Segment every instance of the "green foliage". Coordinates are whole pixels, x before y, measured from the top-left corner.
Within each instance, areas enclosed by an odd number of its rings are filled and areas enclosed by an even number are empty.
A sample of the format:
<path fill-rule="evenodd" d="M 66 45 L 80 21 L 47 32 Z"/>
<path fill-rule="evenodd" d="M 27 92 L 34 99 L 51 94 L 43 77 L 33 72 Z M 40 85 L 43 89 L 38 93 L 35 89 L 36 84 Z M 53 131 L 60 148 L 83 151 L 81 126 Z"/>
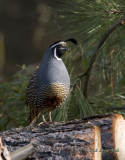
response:
<path fill-rule="evenodd" d="M 61 31 L 65 37 L 75 37 L 78 41 L 79 46 L 77 48 L 77 53 L 73 52 L 77 55 L 72 54 L 72 60 L 76 59 L 75 64 L 78 58 L 79 68 L 79 72 L 74 72 L 72 77 L 74 81 L 73 84 L 77 80 L 78 76 L 84 73 L 88 67 L 90 59 L 91 59 L 93 52 L 97 46 L 102 36 L 104 35 L 105 31 L 118 21 L 125 16 L 125 0 L 108 0 L 110 1 L 104 0 L 75 0 L 67 1 L 69 0 L 64 0 L 59 3 L 55 0 L 54 0 L 53 7 L 54 7 L 53 11 L 56 16 L 57 14 L 55 21 L 53 22 L 57 24 L 57 29 Z M 120 93 L 124 93 L 124 77 L 125 77 L 124 73 L 125 63 L 124 64 L 125 58 L 125 49 L 124 45 L 125 39 L 125 25 L 122 25 L 115 30 L 108 38 L 105 42 L 103 46 L 99 51 L 99 55 L 97 60 L 91 76 L 91 80 L 89 86 L 89 98 L 91 106 L 93 106 L 96 113 L 104 113 L 108 111 L 111 111 L 108 106 L 114 106 L 112 105 L 119 106 L 125 103 L 122 100 L 121 104 L 118 100 L 114 101 L 113 97 Z M 94 102 L 93 101 L 91 105 L 92 98 Z M 80 80 L 84 83 L 82 79 Z M 110 93 L 113 92 L 113 95 Z M 122 80 L 122 84 L 120 83 Z M 110 85 L 113 84 L 113 86 Z"/>
<path fill-rule="evenodd" d="M 57 24 L 57 29 L 61 31 L 64 35 L 66 37 L 75 37 L 78 41 L 79 45 L 82 45 L 82 47 L 85 53 L 85 57 L 84 58 L 88 61 L 89 61 L 92 55 L 93 51 L 97 45 L 101 37 L 108 28 L 110 27 L 119 20 L 125 15 L 125 1 L 123 0 L 108 0 L 110 1 L 104 0 L 70 0 L 72 1 L 64 0 L 63 2 L 59 3 L 58 4 L 56 0 L 53 1 L 56 3 L 52 3 L 55 8 L 54 8 L 53 12 L 57 15 L 55 21 L 53 22 Z M 121 26 L 113 32 L 103 46 L 103 47 L 100 51 L 100 56 L 104 64 L 101 65 L 105 65 L 110 59 L 110 53 L 113 49 L 114 51 L 114 55 L 112 63 L 118 64 L 119 69 L 123 68 L 124 63 L 122 63 L 125 59 L 125 49 L 124 44 L 125 26 Z"/>
<path fill-rule="evenodd" d="M 0 87 L 0 114 L 1 112 L 0 119 L 0 130 L 5 129 L 3 130 L 8 129 L 12 127 L 21 127 L 25 125 L 26 125 L 26 121 L 28 114 L 28 107 L 25 106 L 25 96 L 27 84 L 29 80 L 29 76 L 30 74 L 26 69 L 24 65 L 21 70 L 15 74 L 12 81 L 10 82 L 1 82 Z"/>

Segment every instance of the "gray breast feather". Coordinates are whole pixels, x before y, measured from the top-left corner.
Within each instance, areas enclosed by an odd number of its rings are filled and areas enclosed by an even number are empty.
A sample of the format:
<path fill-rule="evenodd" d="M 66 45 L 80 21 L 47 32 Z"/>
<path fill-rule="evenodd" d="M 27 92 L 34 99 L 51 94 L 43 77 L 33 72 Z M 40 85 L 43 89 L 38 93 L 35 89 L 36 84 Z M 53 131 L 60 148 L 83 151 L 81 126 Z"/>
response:
<path fill-rule="evenodd" d="M 38 70 L 37 71 L 37 76 L 41 85 L 43 85 L 41 84 L 45 85 L 53 83 L 58 82 L 65 84 L 68 88 L 70 84 L 70 80 L 69 75 L 65 66 L 62 60 L 51 59 L 53 58 L 51 57 L 46 56 L 42 58 L 44 59 L 43 60 Z"/>

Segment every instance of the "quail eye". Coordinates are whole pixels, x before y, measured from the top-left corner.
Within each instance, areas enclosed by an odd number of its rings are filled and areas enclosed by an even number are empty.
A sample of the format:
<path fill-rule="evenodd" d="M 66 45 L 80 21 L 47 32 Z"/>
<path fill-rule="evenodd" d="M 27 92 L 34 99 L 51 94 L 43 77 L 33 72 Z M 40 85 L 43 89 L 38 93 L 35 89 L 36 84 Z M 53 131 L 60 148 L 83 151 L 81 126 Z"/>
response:
<path fill-rule="evenodd" d="M 64 54 L 66 50 L 64 49 L 66 48 L 60 47 L 55 47 L 54 52 L 54 56 L 57 60 L 61 60 L 62 55 Z"/>
<path fill-rule="evenodd" d="M 57 60 L 61 60 L 61 58 L 66 51 L 66 50 L 70 50 L 65 46 L 64 48 L 62 45 L 58 45 L 58 46 L 54 48 L 54 56 Z"/>

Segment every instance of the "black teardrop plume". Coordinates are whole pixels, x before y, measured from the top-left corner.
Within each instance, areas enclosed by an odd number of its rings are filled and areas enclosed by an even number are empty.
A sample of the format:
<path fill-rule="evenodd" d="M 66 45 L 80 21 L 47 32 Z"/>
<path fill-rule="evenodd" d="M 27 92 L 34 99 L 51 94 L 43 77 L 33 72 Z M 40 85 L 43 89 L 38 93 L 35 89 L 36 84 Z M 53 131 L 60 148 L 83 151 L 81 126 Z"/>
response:
<path fill-rule="evenodd" d="M 77 41 L 73 38 L 72 38 L 65 40 L 65 42 L 70 41 L 76 45 L 77 45 Z"/>

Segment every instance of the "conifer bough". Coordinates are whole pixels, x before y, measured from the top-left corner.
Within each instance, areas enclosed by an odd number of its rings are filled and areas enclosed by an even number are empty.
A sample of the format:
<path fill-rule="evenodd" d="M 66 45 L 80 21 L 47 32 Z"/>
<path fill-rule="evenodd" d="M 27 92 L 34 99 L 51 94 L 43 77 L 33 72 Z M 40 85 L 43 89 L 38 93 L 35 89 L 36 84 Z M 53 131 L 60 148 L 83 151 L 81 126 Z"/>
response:
<path fill-rule="evenodd" d="M 88 96 L 88 86 L 91 74 L 92 69 L 94 64 L 96 60 L 96 58 L 99 53 L 98 50 L 99 52 L 99 50 L 103 45 L 109 36 L 117 27 L 125 24 L 125 17 L 122 18 L 122 19 L 118 21 L 106 30 L 106 31 L 102 36 L 95 50 L 92 55 L 93 55 L 90 60 L 88 69 L 87 70 L 83 75 L 84 76 L 80 76 L 81 79 L 82 77 L 87 76 L 85 77 L 84 88 L 84 92 L 83 90 L 85 98 L 89 97 Z"/>

